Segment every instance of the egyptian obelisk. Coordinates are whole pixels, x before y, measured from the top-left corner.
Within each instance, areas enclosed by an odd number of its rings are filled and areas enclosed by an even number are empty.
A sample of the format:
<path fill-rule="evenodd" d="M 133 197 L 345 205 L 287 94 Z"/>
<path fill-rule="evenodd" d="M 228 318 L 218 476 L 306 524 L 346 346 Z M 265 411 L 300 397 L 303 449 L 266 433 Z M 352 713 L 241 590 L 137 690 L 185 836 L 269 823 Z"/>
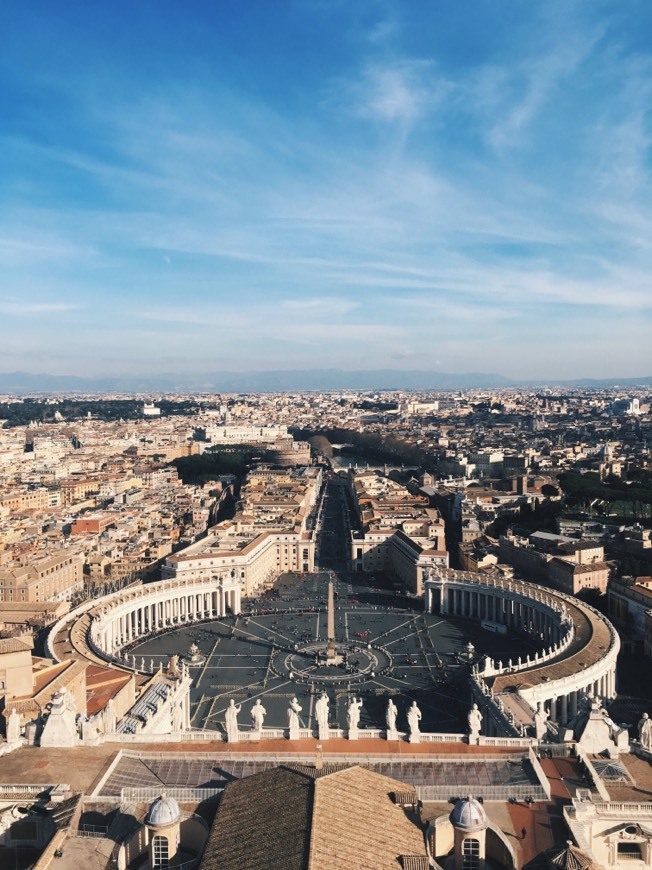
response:
<path fill-rule="evenodd" d="M 327 638 L 328 642 L 327 647 L 327 658 L 331 659 L 335 657 L 335 626 L 334 603 L 334 590 L 333 581 L 329 578 L 328 585 L 328 603 L 327 626 Z"/>

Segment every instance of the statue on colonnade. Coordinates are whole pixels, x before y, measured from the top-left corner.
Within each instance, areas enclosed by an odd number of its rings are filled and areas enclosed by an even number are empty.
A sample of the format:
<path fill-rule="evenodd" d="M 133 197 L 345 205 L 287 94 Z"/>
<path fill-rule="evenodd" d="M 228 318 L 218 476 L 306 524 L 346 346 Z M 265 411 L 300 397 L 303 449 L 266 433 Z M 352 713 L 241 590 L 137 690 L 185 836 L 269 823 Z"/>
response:
<path fill-rule="evenodd" d="M 229 704 L 225 713 L 225 727 L 228 742 L 239 742 L 239 733 L 237 717 L 241 709 L 241 704 L 236 705 L 234 699 L 230 699 Z"/>

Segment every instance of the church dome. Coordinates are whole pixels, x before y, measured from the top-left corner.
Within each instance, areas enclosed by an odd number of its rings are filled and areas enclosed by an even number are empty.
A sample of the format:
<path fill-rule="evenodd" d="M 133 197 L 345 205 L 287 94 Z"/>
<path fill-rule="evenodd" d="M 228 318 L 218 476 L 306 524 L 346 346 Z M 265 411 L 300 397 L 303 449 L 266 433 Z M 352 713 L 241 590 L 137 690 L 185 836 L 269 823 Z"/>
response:
<path fill-rule="evenodd" d="M 149 810 L 147 818 L 147 823 L 154 826 L 163 826 L 175 823 L 180 818 L 180 810 L 177 801 L 173 798 L 164 793 L 152 803 Z"/>
<path fill-rule="evenodd" d="M 489 820 L 481 803 L 471 796 L 467 798 L 458 801 L 450 814 L 450 821 L 454 827 L 470 833 L 480 831 L 486 829 L 489 825 Z"/>

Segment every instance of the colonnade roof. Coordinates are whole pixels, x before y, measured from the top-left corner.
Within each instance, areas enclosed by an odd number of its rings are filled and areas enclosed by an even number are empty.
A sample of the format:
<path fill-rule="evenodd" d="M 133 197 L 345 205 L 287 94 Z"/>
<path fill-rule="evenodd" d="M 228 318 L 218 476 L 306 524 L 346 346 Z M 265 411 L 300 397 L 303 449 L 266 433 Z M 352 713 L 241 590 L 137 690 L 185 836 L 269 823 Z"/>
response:
<path fill-rule="evenodd" d="M 579 602 L 575 604 L 565 599 L 566 611 L 569 618 L 573 621 L 575 628 L 575 635 L 571 646 L 556 659 L 534 667 L 514 673 L 498 675 L 487 680 L 495 694 L 517 688 L 521 690 L 568 677 L 578 677 L 581 673 L 604 658 L 612 643 L 612 634 L 606 620 Z"/>

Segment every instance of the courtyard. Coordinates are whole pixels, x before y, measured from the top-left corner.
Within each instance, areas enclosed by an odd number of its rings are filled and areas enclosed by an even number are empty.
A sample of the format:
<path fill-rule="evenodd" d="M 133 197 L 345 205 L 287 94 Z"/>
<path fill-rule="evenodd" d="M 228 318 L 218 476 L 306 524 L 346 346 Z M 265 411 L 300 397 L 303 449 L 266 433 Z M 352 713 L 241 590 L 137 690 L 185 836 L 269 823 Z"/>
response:
<path fill-rule="evenodd" d="M 194 728 L 224 732 L 224 715 L 231 699 L 241 707 L 238 722 L 241 731 L 251 727 L 250 710 L 259 698 L 266 711 L 265 727 L 286 728 L 288 703 L 296 697 L 301 708 L 300 727 L 316 729 L 315 702 L 325 690 L 330 700 L 330 727 L 346 728 L 346 711 L 351 697 L 362 699 L 360 728 L 384 728 L 386 703 L 391 697 L 399 710 L 397 728 L 407 731 L 406 710 L 415 700 L 422 712 L 421 731 L 456 733 L 465 731 L 469 705 L 468 676 L 470 667 L 487 655 L 506 662 L 535 649 L 529 639 L 519 634 L 498 635 L 481 629 L 478 623 L 423 613 L 422 600 L 395 593 L 386 580 L 363 575 L 324 571 L 307 575 L 283 575 L 271 590 L 257 599 L 245 602 L 245 610 L 240 614 L 173 629 L 135 644 L 128 652 L 151 667 L 166 666 L 170 656 L 177 655 L 188 664 L 193 681 L 191 692 L 191 723 Z M 330 664 L 325 657 L 327 637 L 327 594 L 329 578 L 335 587 L 335 644 L 339 664 Z"/>

